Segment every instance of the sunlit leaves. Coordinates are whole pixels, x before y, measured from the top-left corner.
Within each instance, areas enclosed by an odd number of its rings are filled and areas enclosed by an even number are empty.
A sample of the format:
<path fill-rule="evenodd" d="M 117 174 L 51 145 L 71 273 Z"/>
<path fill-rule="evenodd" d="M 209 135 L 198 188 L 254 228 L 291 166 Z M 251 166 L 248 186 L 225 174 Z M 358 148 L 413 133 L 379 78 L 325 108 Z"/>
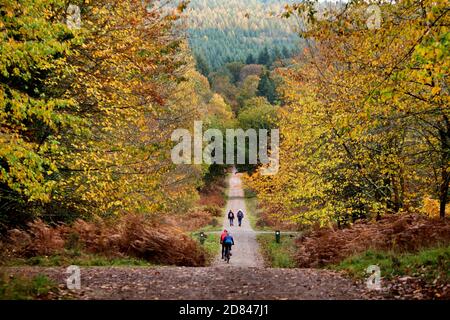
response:
<path fill-rule="evenodd" d="M 301 223 L 347 222 L 359 217 L 371 217 L 388 212 L 420 209 L 424 196 L 431 194 L 443 204 L 444 212 L 448 193 L 450 154 L 449 90 L 448 85 L 449 62 L 448 1 L 436 1 L 380 3 L 383 21 L 379 29 L 370 29 L 364 23 L 365 2 L 354 1 L 343 8 L 335 8 L 334 19 L 314 19 L 312 3 L 305 2 L 288 8 L 287 15 L 296 14 L 311 18 L 302 35 L 311 39 L 310 46 L 299 59 L 298 66 L 285 71 L 285 100 L 288 104 L 281 113 L 282 144 L 281 148 L 280 173 L 273 178 L 253 176 L 248 182 L 258 190 L 268 210 Z"/>
<path fill-rule="evenodd" d="M 3 1 L 0 10 L 6 14 L 1 14 L 0 49 L 0 125 L 0 167 L 1 173 L 0 182 L 30 201 L 37 200 L 48 201 L 55 182 L 47 177 L 59 170 L 53 156 L 60 152 L 60 133 L 62 129 L 76 130 L 83 123 L 80 118 L 71 114 L 75 101 L 64 96 L 64 90 L 55 90 L 54 84 L 60 82 L 62 78 L 69 75 L 71 71 L 66 59 L 75 40 L 73 35 L 62 22 L 50 22 L 50 18 L 62 17 L 57 14 L 64 4 L 62 1 Z"/>

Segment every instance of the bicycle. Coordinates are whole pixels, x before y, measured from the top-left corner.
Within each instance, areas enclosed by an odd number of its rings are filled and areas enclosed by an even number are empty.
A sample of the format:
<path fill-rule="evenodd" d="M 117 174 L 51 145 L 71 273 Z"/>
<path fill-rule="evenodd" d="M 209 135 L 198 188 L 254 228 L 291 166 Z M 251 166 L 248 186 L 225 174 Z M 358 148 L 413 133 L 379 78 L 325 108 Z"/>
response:
<path fill-rule="evenodd" d="M 226 245 L 225 250 L 225 255 L 224 253 L 225 259 L 225 260 L 228 264 L 229 263 L 231 255 L 232 255 L 231 252 L 231 245 Z"/>

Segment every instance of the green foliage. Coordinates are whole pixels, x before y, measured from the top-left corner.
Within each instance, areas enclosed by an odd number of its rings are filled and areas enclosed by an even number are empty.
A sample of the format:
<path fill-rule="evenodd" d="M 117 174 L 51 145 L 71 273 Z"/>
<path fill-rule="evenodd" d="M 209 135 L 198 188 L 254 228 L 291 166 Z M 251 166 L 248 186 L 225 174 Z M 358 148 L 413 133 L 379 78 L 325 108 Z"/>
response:
<path fill-rule="evenodd" d="M 246 217 L 249 221 L 252 229 L 260 231 L 270 231 L 271 229 L 265 225 L 260 215 L 260 211 L 258 207 L 258 199 L 256 193 L 249 189 L 245 188 L 244 191 L 245 200 L 244 198 L 246 210 L 245 210 L 247 214 Z"/>
<path fill-rule="evenodd" d="M 0 300 L 27 300 L 39 298 L 45 298 L 51 291 L 56 292 L 57 288 L 56 284 L 45 276 L 43 275 L 38 275 L 30 279 L 24 277 L 16 276 L 9 278 L 4 274 L 0 274 Z"/>
<path fill-rule="evenodd" d="M 269 130 L 276 127 L 277 121 L 277 111 L 278 107 L 271 105 L 265 98 L 261 97 L 256 97 L 246 101 L 243 109 L 239 111 L 238 117 L 238 121 L 241 128 L 246 129 L 265 129 Z"/>
<path fill-rule="evenodd" d="M 289 58 L 291 55 L 291 53 L 287 47 L 283 47 L 282 52 L 282 57 L 285 58 Z"/>
<path fill-rule="evenodd" d="M 207 256 L 207 260 L 209 264 L 212 263 L 212 262 L 217 255 L 220 249 L 220 235 L 218 234 L 207 234 L 207 236 L 203 244 L 201 245 Z M 203 231 L 203 232 L 207 231 L 207 230 L 203 228 L 197 232 L 192 233 L 191 236 L 194 239 L 200 242 L 199 237 L 200 232 Z M 214 229 L 210 231 L 215 231 Z"/>
<path fill-rule="evenodd" d="M 3 203 L 15 203 L 15 198 L 11 199 L 11 193 L 27 201 L 49 201 L 51 190 L 56 185 L 52 178 L 58 170 L 55 158 L 63 150 L 61 133 L 62 129 L 66 130 L 79 131 L 83 120 L 75 114 L 75 101 L 67 97 L 65 88 L 57 86 L 74 72 L 67 60 L 74 54 L 72 47 L 80 41 L 75 34 L 62 23 L 63 18 L 60 13 L 66 3 L 60 0 L 44 1 L 25 1 L 3 1 L 0 10 L 0 122 L 1 126 L 0 141 L 0 197 Z M 9 209 L 7 204 L 4 209 Z"/>
<path fill-rule="evenodd" d="M 276 83 L 271 79 L 269 77 L 268 73 L 263 73 L 262 78 L 256 75 L 251 74 L 256 71 L 256 65 L 250 65 L 241 70 L 241 76 L 244 80 L 240 82 L 240 93 L 238 97 L 239 107 L 237 114 L 237 120 L 239 128 L 246 130 L 251 129 L 259 130 L 262 129 L 268 130 L 269 133 L 271 129 L 278 129 L 278 106 L 274 106 L 275 99 Z M 268 99 L 260 94 L 262 83 L 267 83 L 271 85 L 272 95 L 267 95 L 273 99 L 272 104 Z M 249 172 L 253 172 L 257 169 L 258 165 L 238 165 L 240 171 L 244 170 Z M 262 72 L 265 67 L 260 66 Z"/>
<path fill-rule="evenodd" d="M 260 53 L 258 56 L 257 63 L 261 65 L 270 66 L 272 62 L 271 59 L 271 55 L 270 55 L 267 47 L 265 47 Z"/>
<path fill-rule="evenodd" d="M 256 62 L 255 58 L 254 58 L 253 54 L 250 53 L 247 57 L 245 63 L 248 64 L 255 64 Z"/>
<path fill-rule="evenodd" d="M 265 260 L 268 266 L 274 268 L 295 268 L 296 266 L 294 256 L 296 247 L 294 238 L 289 236 L 282 235 L 279 244 L 275 240 L 274 234 L 258 234 L 257 238 Z"/>
<path fill-rule="evenodd" d="M 196 67 L 197 69 L 202 75 L 207 76 L 208 76 L 210 72 L 210 68 L 208 64 L 203 55 L 196 55 L 195 57 L 196 63 Z"/>
<path fill-rule="evenodd" d="M 402 254 L 390 252 L 383 252 L 370 250 L 352 257 L 346 259 L 337 265 L 330 266 L 330 268 L 347 271 L 351 275 L 358 278 L 367 278 L 366 270 L 369 265 L 378 265 L 381 270 L 381 276 L 390 279 L 395 276 L 417 276 L 432 281 L 439 277 L 442 281 L 447 282 L 450 280 L 450 246 L 446 247 L 442 247 L 423 249 L 415 253 L 404 253 Z"/>
<path fill-rule="evenodd" d="M 253 129 L 257 130 L 264 129 L 268 130 L 276 128 L 277 124 L 277 111 L 278 107 L 270 105 L 264 97 L 256 97 L 246 101 L 244 107 L 240 110 L 237 118 L 239 127 L 244 130 Z M 241 171 L 246 171 L 251 172 L 255 171 L 259 164 L 240 164 L 236 167 Z M 249 158 L 248 153 L 249 151 L 247 147 L 246 148 L 246 157 Z M 246 141 L 246 147 L 249 144 Z M 269 130 L 268 134 L 270 134 Z"/>
<path fill-rule="evenodd" d="M 265 73 L 264 73 L 260 80 L 258 87 L 258 95 L 261 96 L 266 97 L 269 102 L 273 104 L 277 102 L 278 96 L 277 98 L 276 86 L 275 81 L 271 78 L 269 73 L 267 72 Z"/>
<path fill-rule="evenodd" d="M 284 10 L 285 4 L 295 2 L 295 0 L 251 0 L 247 1 L 233 0 L 226 1 L 214 0 L 191 0 L 186 13 L 190 46 L 195 54 L 203 54 L 206 58 L 213 71 L 220 69 L 224 64 L 233 61 L 247 62 L 248 65 L 257 61 L 246 61 L 250 54 L 256 59 L 266 48 L 269 56 L 264 59 L 265 64 L 270 65 L 275 58 L 275 49 L 282 50 L 286 52 L 298 52 L 301 41 L 297 36 L 295 31 L 296 21 L 281 18 L 281 14 Z"/>
<path fill-rule="evenodd" d="M 109 257 L 96 254 L 91 254 L 83 253 L 77 250 L 66 250 L 64 254 L 45 256 L 37 256 L 26 259 L 15 259 L 7 261 L 6 265 L 11 266 L 21 266 L 26 265 L 31 266 L 50 267 L 67 266 L 71 265 L 86 266 L 151 266 L 153 265 L 147 261 L 130 257 L 119 258 L 115 257 Z"/>

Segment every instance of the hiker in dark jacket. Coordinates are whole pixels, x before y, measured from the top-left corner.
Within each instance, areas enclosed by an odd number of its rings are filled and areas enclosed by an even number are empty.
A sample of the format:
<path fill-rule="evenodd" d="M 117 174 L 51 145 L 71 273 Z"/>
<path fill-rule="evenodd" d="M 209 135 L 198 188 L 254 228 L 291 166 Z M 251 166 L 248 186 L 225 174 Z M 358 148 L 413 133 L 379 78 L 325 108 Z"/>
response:
<path fill-rule="evenodd" d="M 244 219 L 244 214 L 242 210 L 239 210 L 237 213 L 237 215 L 239 227 L 241 227 L 242 221 L 243 217 Z"/>
<path fill-rule="evenodd" d="M 230 210 L 228 214 L 228 218 L 230 223 L 230 226 L 233 226 L 234 225 L 233 221 L 234 223 L 234 217 L 235 219 L 234 213 Z"/>

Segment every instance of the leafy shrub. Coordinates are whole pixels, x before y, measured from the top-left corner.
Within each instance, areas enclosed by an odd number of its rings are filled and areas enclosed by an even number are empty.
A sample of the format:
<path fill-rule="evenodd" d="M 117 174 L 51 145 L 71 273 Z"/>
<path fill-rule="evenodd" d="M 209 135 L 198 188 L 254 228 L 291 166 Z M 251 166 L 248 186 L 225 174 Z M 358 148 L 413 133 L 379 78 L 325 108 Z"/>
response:
<path fill-rule="evenodd" d="M 45 276 L 43 275 L 38 275 L 30 279 L 28 278 L 16 276 L 8 277 L 4 274 L 0 274 L 0 300 L 20 300 L 37 299 L 44 299 L 48 296 L 50 292 L 56 292 L 57 290 L 56 284 Z"/>
<path fill-rule="evenodd" d="M 209 205 L 202 207 L 203 210 L 209 213 L 214 217 L 221 217 L 223 213 L 222 209 L 219 206 L 215 205 Z"/>

